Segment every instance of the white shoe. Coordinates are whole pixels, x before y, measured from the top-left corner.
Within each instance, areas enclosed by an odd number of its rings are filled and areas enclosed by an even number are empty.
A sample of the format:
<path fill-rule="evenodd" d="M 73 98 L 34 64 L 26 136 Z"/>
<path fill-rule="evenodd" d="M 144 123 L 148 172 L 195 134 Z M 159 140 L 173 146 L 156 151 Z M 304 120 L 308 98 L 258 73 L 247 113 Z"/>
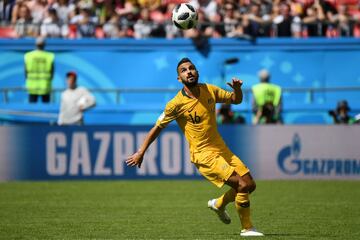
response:
<path fill-rule="evenodd" d="M 225 209 L 223 210 L 221 210 L 215 207 L 216 199 L 213 199 L 208 201 L 208 208 L 209 208 L 215 212 L 218 216 L 221 221 L 226 224 L 230 224 L 231 223 L 231 219 L 229 215 Z"/>
<path fill-rule="evenodd" d="M 241 230 L 240 236 L 244 237 L 248 237 L 255 236 L 253 237 L 260 236 L 264 236 L 264 234 L 260 232 L 259 232 L 254 228 L 250 228 L 252 229 L 245 229 Z"/>

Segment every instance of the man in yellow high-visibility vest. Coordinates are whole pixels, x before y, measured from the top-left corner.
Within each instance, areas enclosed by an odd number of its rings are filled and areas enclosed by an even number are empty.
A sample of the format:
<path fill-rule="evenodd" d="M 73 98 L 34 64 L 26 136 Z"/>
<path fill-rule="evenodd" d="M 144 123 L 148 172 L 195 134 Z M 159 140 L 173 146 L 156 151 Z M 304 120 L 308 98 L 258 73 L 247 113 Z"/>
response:
<path fill-rule="evenodd" d="M 26 86 L 29 96 L 29 103 L 36 103 L 40 95 L 41 99 L 42 97 L 42 102 L 46 103 L 50 102 L 50 95 L 52 88 L 52 82 L 54 71 L 54 61 L 55 57 L 53 53 L 44 51 L 45 45 L 45 38 L 37 38 L 36 41 L 36 49 L 32 51 L 26 53 L 24 58 L 25 62 L 25 66 Z"/>
<path fill-rule="evenodd" d="M 269 82 L 270 78 L 270 74 L 267 70 L 263 69 L 259 73 L 260 82 L 252 87 L 253 101 L 253 111 L 254 115 L 253 122 L 255 124 L 261 124 L 282 123 L 280 115 L 282 106 L 281 100 L 282 90 L 280 86 L 273 84 Z"/>

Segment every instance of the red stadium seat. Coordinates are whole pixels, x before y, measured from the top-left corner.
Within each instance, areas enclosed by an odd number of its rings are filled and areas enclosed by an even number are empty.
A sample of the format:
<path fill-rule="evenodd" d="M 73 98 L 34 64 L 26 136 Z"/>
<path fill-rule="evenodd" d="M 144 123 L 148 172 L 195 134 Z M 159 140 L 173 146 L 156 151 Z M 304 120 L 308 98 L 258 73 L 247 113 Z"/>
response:
<path fill-rule="evenodd" d="M 338 5 L 339 4 L 352 5 L 354 5 L 358 4 L 358 0 L 338 0 L 336 1 Z"/>
<path fill-rule="evenodd" d="M 360 24 L 359 24 L 355 25 L 355 26 L 353 30 L 353 36 L 356 38 L 360 38 Z"/>
<path fill-rule="evenodd" d="M 17 36 L 17 35 L 15 31 L 12 27 L 0 27 L 0 38 L 16 38 Z"/>
<path fill-rule="evenodd" d="M 307 28 L 304 28 L 301 32 L 301 37 L 304 38 L 308 38 L 309 36 Z"/>
<path fill-rule="evenodd" d="M 326 32 L 326 37 L 329 38 L 335 38 L 339 37 L 339 33 L 338 29 L 329 27 Z"/>
<path fill-rule="evenodd" d="M 77 38 L 77 25 L 75 24 L 70 24 L 69 27 L 69 31 L 68 38 L 73 39 Z"/>
<path fill-rule="evenodd" d="M 97 39 L 101 39 L 105 38 L 105 34 L 102 27 L 101 26 L 97 26 L 95 30 L 95 36 Z"/>

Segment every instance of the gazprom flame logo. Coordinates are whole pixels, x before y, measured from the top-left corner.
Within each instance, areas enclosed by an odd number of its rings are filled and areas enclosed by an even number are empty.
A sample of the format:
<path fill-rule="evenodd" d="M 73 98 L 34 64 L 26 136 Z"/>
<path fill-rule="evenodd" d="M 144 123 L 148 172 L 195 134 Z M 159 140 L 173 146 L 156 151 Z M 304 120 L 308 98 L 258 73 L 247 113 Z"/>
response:
<path fill-rule="evenodd" d="M 301 149 L 301 143 L 300 138 L 298 134 L 295 134 L 293 139 L 292 148 L 292 154 L 297 158 L 299 156 Z"/>
<path fill-rule="evenodd" d="M 296 174 L 300 171 L 300 162 L 299 157 L 301 150 L 301 142 L 300 138 L 298 134 L 295 134 L 293 138 L 292 145 L 285 146 L 279 153 L 278 156 L 278 164 L 281 170 L 286 173 L 291 175 Z M 290 159 L 288 158 L 293 157 Z"/>
<path fill-rule="evenodd" d="M 300 158 L 301 152 L 302 151 L 300 138 L 298 134 L 295 134 L 292 141 L 292 145 L 288 145 L 281 149 L 279 153 L 277 158 L 279 167 L 281 171 L 289 175 L 294 175 L 299 174 L 311 176 L 317 175 L 318 176 L 345 176 L 353 175 L 360 176 L 360 160 L 355 158 L 342 158 L 340 157 L 335 159 L 327 156 L 327 151 L 319 149 L 317 155 L 322 157 L 306 158 Z"/>

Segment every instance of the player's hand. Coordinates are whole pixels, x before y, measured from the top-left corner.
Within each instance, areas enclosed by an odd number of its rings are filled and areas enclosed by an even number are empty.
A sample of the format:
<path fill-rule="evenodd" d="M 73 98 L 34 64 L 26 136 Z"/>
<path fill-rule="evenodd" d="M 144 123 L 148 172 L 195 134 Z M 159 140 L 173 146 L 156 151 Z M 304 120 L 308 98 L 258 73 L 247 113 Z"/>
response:
<path fill-rule="evenodd" d="M 243 83 L 243 81 L 235 77 L 233 78 L 232 79 L 232 83 L 227 83 L 229 86 L 235 90 L 239 90 L 241 87 Z"/>
<path fill-rule="evenodd" d="M 134 167 L 134 166 L 138 166 L 140 169 L 143 159 L 143 154 L 141 154 L 138 152 L 135 153 L 127 158 L 126 162 L 127 166 Z"/>

